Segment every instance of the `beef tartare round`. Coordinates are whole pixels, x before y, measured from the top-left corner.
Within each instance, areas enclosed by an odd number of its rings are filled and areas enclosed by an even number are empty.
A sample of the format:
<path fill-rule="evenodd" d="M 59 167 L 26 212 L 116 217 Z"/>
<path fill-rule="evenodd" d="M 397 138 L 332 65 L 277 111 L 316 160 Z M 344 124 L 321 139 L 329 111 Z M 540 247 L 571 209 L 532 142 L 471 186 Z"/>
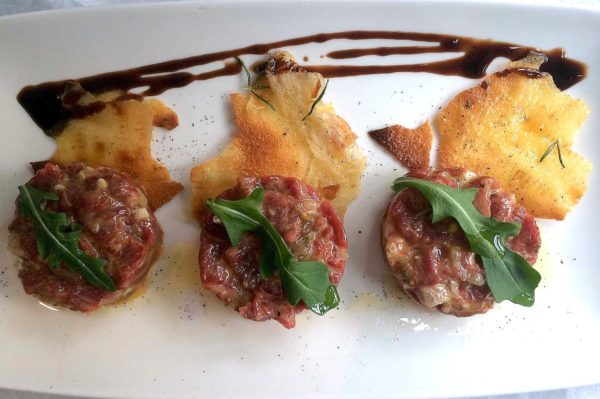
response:
<path fill-rule="evenodd" d="M 427 199 L 416 189 L 407 188 L 395 195 L 389 204 L 382 223 L 382 243 L 387 261 L 400 287 L 413 300 L 427 307 L 436 308 L 441 312 L 458 316 L 468 316 L 485 312 L 493 306 L 494 298 L 486 282 L 484 269 L 478 256 L 471 251 L 466 236 L 454 219 L 448 218 L 432 224 L 432 208 Z M 422 169 L 410 172 L 407 176 L 423 179 L 455 188 L 478 188 L 473 205 L 482 216 L 493 217 L 499 221 L 522 223 L 519 234 L 506 240 L 507 247 L 521 255 L 530 264 L 534 264 L 541 244 L 540 233 L 533 217 L 516 200 L 514 195 L 502 190 L 498 181 L 491 177 L 477 175 L 460 167 L 441 170 Z"/>
<path fill-rule="evenodd" d="M 321 199 L 319 194 L 309 186 L 296 178 L 272 176 L 262 178 L 246 177 L 240 178 L 236 186 L 223 192 L 218 198 L 230 200 L 238 200 L 247 197 L 258 187 L 263 187 L 265 192 L 261 207 L 261 212 L 281 235 L 294 257 L 299 261 L 321 261 L 329 268 L 329 281 L 336 286 L 343 275 L 347 254 L 347 242 L 342 222 L 329 202 Z M 261 251 L 261 241 L 254 233 L 245 233 L 237 246 L 232 245 L 223 226 L 213 213 L 206 211 L 201 222 L 202 231 L 201 236 L 199 258 L 201 281 L 203 286 L 214 293 L 219 299 L 235 308 L 245 318 L 257 321 L 275 319 L 288 329 L 294 327 L 296 314 L 305 308 L 301 302 L 296 306 L 292 306 L 284 295 L 279 277 L 275 275 L 268 279 L 262 278 L 259 271 L 259 259 Z"/>
<path fill-rule="evenodd" d="M 61 167 L 52 163 L 46 163 L 27 184 L 35 189 L 56 194 L 59 200 L 47 201 L 44 210 L 53 213 L 64 213 L 69 223 L 80 227 L 79 248 L 87 255 L 107 261 L 104 270 L 116 285 L 116 290 L 111 292 L 92 285 L 78 272 L 71 269 L 63 262 L 57 267 L 49 267 L 47 261 L 40 256 L 36 242 L 36 227 L 33 221 L 18 212 L 9 227 L 11 238 L 11 248 L 22 260 L 19 275 L 26 293 L 36 296 L 45 303 L 78 311 L 91 312 L 104 305 L 126 296 L 144 280 L 153 259 L 159 251 L 162 236 L 162 232 L 154 215 L 149 206 L 143 189 L 128 176 L 106 167 L 91 168 L 79 163 Z M 18 196 L 17 205 L 22 200 Z"/>

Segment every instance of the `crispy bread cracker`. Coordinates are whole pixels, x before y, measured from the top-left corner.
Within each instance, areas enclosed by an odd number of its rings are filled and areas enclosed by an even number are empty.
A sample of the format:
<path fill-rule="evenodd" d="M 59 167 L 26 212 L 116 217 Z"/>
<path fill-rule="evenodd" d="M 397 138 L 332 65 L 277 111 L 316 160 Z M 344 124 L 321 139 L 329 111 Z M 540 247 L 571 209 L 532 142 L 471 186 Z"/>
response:
<path fill-rule="evenodd" d="M 360 191 L 360 180 L 366 160 L 356 142 L 356 136 L 345 121 L 336 115 L 332 106 L 319 102 L 310 116 L 304 118 L 324 86 L 323 77 L 317 73 L 309 73 L 299 68 L 289 54 L 280 52 L 273 55 L 261 84 L 268 85 L 269 89 L 260 89 L 256 92 L 271 104 L 275 110 L 250 92 L 231 94 L 231 101 L 238 133 L 218 156 L 193 168 L 191 175 L 194 214 L 198 217 L 204 208 L 205 201 L 216 196 L 224 190 L 234 185 L 238 177 L 244 175 L 264 176 L 269 175 L 293 176 L 326 193 L 339 214 L 343 215 L 347 207 Z"/>
<path fill-rule="evenodd" d="M 439 166 L 443 168 L 459 166 L 497 178 L 505 189 L 514 193 L 518 201 L 528 209 L 534 216 L 542 218 L 563 219 L 568 211 L 576 204 L 586 190 L 586 183 L 592 164 L 570 149 L 575 135 L 587 117 L 589 109 L 582 100 L 573 98 L 555 87 L 551 76 L 524 67 L 536 66 L 534 61 L 511 65 L 520 69 L 510 69 L 489 76 L 478 85 L 459 94 L 437 115 L 435 122 L 440 135 Z M 556 148 L 540 163 L 540 159 L 549 146 L 558 139 L 565 167 L 561 166 Z"/>
<path fill-rule="evenodd" d="M 410 169 L 417 169 L 429 166 L 431 149 L 433 136 L 429 122 L 426 122 L 415 129 L 410 129 L 399 125 L 395 125 L 369 132 L 369 135 L 374 139 L 382 146 L 393 154 L 400 163 Z"/>
<path fill-rule="evenodd" d="M 51 160 L 60 164 L 72 162 L 82 162 L 90 166 L 107 166 L 129 174 L 141 185 L 145 188 L 150 206 L 154 211 L 167 202 L 183 188 L 181 184 L 172 180 L 166 167 L 155 160 L 151 152 L 152 131 L 154 126 L 172 129 L 178 125 L 177 114 L 157 99 L 143 99 L 116 100 L 123 93 L 113 92 L 94 97 L 88 93 L 81 98 L 84 103 L 105 101 L 106 105 L 102 111 L 89 115 L 84 118 L 70 120 L 56 140 L 58 147 Z"/>

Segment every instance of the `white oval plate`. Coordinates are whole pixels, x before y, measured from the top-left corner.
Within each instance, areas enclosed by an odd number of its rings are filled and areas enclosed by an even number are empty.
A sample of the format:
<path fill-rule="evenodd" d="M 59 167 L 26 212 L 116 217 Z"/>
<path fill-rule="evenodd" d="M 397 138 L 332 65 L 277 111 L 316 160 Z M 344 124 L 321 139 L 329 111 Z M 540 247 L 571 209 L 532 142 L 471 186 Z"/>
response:
<path fill-rule="evenodd" d="M 348 30 L 395 30 L 446 33 L 509 41 L 548 49 L 565 46 L 570 56 L 590 64 L 590 77 L 568 91 L 588 103 L 592 113 L 576 140 L 576 149 L 597 165 L 600 161 L 599 118 L 600 14 L 591 10 L 497 4 L 414 2 L 339 3 L 207 2 L 152 5 L 40 13 L 0 18 L 0 168 L 3 186 L 0 196 L 0 387 L 93 396 L 144 397 L 371 397 L 460 396 L 541 390 L 600 382 L 596 359 L 600 358 L 600 302 L 598 257 L 600 232 L 597 209 L 600 198 L 597 167 L 591 174 L 589 191 L 564 222 L 541 221 L 544 243 L 539 268 L 544 277 L 533 309 L 504 303 L 486 315 L 462 319 L 434 313 L 413 305 L 395 286 L 379 250 L 379 220 L 391 194 L 390 183 L 404 171 L 366 136 L 367 130 L 394 123 L 415 126 L 427 119 L 459 91 L 476 83 L 470 80 L 425 74 L 400 74 L 332 79 L 325 97 L 352 126 L 370 159 L 363 181 L 363 192 L 345 217 L 351 256 L 340 290 L 342 305 L 322 318 L 302 312 L 295 329 L 287 331 L 275 322 L 256 323 L 244 320 L 199 287 L 196 261 L 198 229 L 188 212 L 189 188 L 157 213 L 167 236 L 164 255 L 152 269 L 149 287 L 141 298 L 89 315 L 47 309 L 22 291 L 13 257 L 5 249 L 17 185 L 31 177 L 27 162 L 49 158 L 55 144 L 44 136 L 14 99 L 23 85 L 58 79 L 72 78 L 198 54 L 315 33 Z M 172 132 L 155 131 L 154 151 L 184 184 L 192 166 L 217 154 L 233 132 L 227 94 L 243 88 L 243 75 L 196 83 L 159 96 L 177 111 L 182 124 Z M 300 59 L 307 55 L 313 63 L 331 49 L 348 47 L 348 42 L 339 41 L 290 49 Z"/>

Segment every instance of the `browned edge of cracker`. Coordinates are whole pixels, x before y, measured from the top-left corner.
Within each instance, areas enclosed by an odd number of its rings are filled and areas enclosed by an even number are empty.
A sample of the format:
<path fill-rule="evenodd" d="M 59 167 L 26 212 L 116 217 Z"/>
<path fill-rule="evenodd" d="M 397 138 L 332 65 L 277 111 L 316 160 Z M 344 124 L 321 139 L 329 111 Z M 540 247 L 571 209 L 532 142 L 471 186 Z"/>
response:
<path fill-rule="evenodd" d="M 369 135 L 388 151 L 392 153 L 397 160 L 403 165 L 412 170 L 428 167 L 430 163 L 430 156 L 433 138 L 433 133 L 430 125 L 427 121 L 420 126 L 414 129 L 407 128 L 400 125 L 395 125 L 369 132 Z"/>

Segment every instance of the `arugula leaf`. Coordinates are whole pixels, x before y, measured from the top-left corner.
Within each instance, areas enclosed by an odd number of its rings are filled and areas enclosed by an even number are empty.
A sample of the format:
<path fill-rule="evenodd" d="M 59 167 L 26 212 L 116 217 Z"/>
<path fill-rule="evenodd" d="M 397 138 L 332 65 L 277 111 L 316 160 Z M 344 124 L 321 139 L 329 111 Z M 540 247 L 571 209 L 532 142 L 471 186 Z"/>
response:
<path fill-rule="evenodd" d="M 279 269 L 279 274 L 281 281 L 283 290 L 289 302 L 295 305 L 301 300 L 316 314 L 322 315 L 339 304 L 339 297 L 335 286 L 330 283 L 328 270 L 327 266 L 320 262 L 299 262 L 292 259 L 289 263 L 281 265 Z"/>
<path fill-rule="evenodd" d="M 392 188 L 396 191 L 409 187 L 416 189 L 427 198 L 431 204 L 433 213 L 432 219 L 433 224 L 447 217 L 453 217 L 463 230 L 471 246 L 471 250 L 480 256 L 485 270 L 487 283 L 491 290 L 496 302 L 507 300 L 523 306 L 533 306 L 535 298 L 534 292 L 541 279 L 540 274 L 520 255 L 512 251 L 505 246 L 504 241 L 507 237 L 517 235 L 521 228 L 520 224 L 503 222 L 482 215 L 472 206 L 478 189 L 457 189 L 441 184 L 421 179 L 409 177 L 402 177 L 395 180 Z"/>
<path fill-rule="evenodd" d="M 207 201 L 206 205 L 223 224 L 233 245 L 238 245 L 244 232 L 249 232 L 257 234 L 261 241 L 262 249 L 259 261 L 259 270 L 261 277 L 267 279 L 278 273 L 282 286 L 283 291 L 289 303 L 294 306 L 301 301 L 316 314 L 322 315 L 339 305 L 339 296 L 335 286 L 330 283 L 328 267 L 324 263 L 311 261 L 305 262 L 297 261 L 293 256 L 282 237 L 263 214 L 260 209 L 264 196 L 264 188 L 258 187 L 246 198 L 234 201 L 221 199 Z"/>
<path fill-rule="evenodd" d="M 243 232 L 254 232 L 260 229 L 260 222 L 255 218 L 263 215 L 260 212 L 260 205 L 264 197 L 264 191 L 254 190 L 250 196 L 240 200 L 232 201 L 220 199 L 215 201 L 211 200 L 207 200 L 207 205 L 211 210 L 220 220 L 226 229 L 230 240 L 234 246 L 239 244 Z"/>
<path fill-rule="evenodd" d="M 48 264 L 50 268 L 57 269 L 63 261 L 71 271 L 78 272 L 93 286 L 112 292 L 116 291 L 116 286 L 110 277 L 105 271 L 106 260 L 90 256 L 79 248 L 79 240 L 82 230 L 78 224 L 70 224 L 65 213 L 57 213 L 46 211 L 44 204 L 48 201 L 55 201 L 59 199 L 56 193 L 44 192 L 26 184 L 19 186 L 20 198 L 18 209 L 19 213 L 33 222 L 36 230 L 36 246 L 40 255 Z"/>

